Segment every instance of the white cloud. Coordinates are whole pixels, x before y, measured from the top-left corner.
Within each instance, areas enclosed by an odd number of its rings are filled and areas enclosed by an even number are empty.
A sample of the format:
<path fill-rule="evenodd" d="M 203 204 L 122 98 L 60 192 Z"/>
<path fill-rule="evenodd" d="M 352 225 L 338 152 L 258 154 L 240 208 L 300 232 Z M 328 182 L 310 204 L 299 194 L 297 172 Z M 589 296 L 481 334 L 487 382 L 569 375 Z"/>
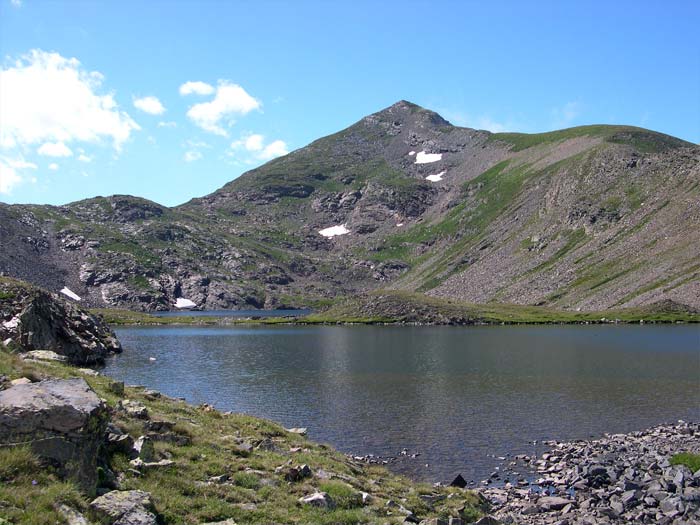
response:
<path fill-rule="evenodd" d="M 234 140 L 231 144 L 231 150 L 237 150 L 244 149 L 254 154 L 255 159 L 260 160 L 268 160 L 285 155 L 290 152 L 287 147 L 287 143 L 282 140 L 274 140 L 265 146 L 265 137 L 258 133 L 254 133 L 238 140 Z"/>
<path fill-rule="evenodd" d="M 118 151 L 133 131 L 140 129 L 128 114 L 119 110 L 112 94 L 100 95 L 97 91 L 102 87 L 103 77 L 100 73 L 84 70 L 77 59 L 64 57 L 57 53 L 34 50 L 0 71 L 0 113 L 3 121 L 0 130 L 0 146 L 7 149 L 46 142 L 69 142 L 74 141 L 97 142 L 104 138 L 110 138 Z"/>
<path fill-rule="evenodd" d="M 72 150 L 66 146 L 63 142 L 58 142 L 54 143 L 48 142 L 42 145 L 37 151 L 38 154 L 43 156 L 58 157 L 69 157 L 73 155 Z"/>
<path fill-rule="evenodd" d="M 264 136 L 260 134 L 252 134 L 231 143 L 230 148 L 234 150 L 244 149 L 249 152 L 255 153 L 254 157 L 258 160 L 267 160 L 287 154 L 289 151 L 286 143 L 281 140 L 276 140 L 266 145 L 264 142 Z"/>
<path fill-rule="evenodd" d="M 59 165 L 56 163 L 50 163 L 48 167 L 49 170 L 55 171 L 59 169 Z"/>
<path fill-rule="evenodd" d="M 163 114 L 166 110 L 158 98 L 154 96 L 147 96 L 140 98 L 135 98 L 133 101 L 134 108 L 135 107 L 146 113 L 153 115 L 159 115 Z"/>
<path fill-rule="evenodd" d="M 193 162 L 198 160 L 202 158 L 202 153 L 198 151 L 194 150 L 189 151 L 185 152 L 184 156 L 184 160 L 187 162 Z"/>
<path fill-rule="evenodd" d="M 89 163 L 92 161 L 92 158 L 84 154 L 80 154 L 78 157 L 78 159 L 80 162 Z"/>
<path fill-rule="evenodd" d="M 260 154 L 258 154 L 258 158 L 262 160 L 269 160 L 281 156 L 286 155 L 288 152 L 287 146 L 285 142 L 281 140 L 276 140 L 269 144 L 268 144 Z"/>
<path fill-rule="evenodd" d="M 223 136 L 229 136 L 222 124 L 233 125 L 232 115 L 244 115 L 255 109 L 260 108 L 261 103 L 245 91 L 241 86 L 223 81 L 219 81 L 214 99 L 210 101 L 193 105 L 186 114 L 196 125 L 209 132 Z"/>
<path fill-rule="evenodd" d="M 215 88 L 209 84 L 199 81 L 188 81 L 180 86 L 179 93 L 184 96 L 190 94 L 209 95 L 215 92 Z"/>
<path fill-rule="evenodd" d="M 177 123 L 173 121 L 162 121 L 158 122 L 157 126 L 161 128 L 168 127 L 177 127 Z"/>
<path fill-rule="evenodd" d="M 13 188 L 17 185 L 21 183 L 22 179 L 14 168 L 8 166 L 2 161 L 0 161 L 0 194 L 10 194 Z"/>
<path fill-rule="evenodd" d="M 37 165 L 33 163 L 27 162 L 21 159 L 12 159 L 4 157 L 0 157 L 0 194 L 10 194 L 14 187 L 20 184 L 24 180 L 19 172 L 19 171 L 29 169 L 37 169 Z M 29 179 L 33 181 L 33 177 Z"/>
<path fill-rule="evenodd" d="M 13 6 L 18 8 L 22 6 L 22 0 L 10 0 Z"/>
<path fill-rule="evenodd" d="M 263 143 L 264 137 L 259 134 L 253 134 L 246 139 L 244 144 L 245 148 L 249 151 L 258 151 L 263 149 Z"/>

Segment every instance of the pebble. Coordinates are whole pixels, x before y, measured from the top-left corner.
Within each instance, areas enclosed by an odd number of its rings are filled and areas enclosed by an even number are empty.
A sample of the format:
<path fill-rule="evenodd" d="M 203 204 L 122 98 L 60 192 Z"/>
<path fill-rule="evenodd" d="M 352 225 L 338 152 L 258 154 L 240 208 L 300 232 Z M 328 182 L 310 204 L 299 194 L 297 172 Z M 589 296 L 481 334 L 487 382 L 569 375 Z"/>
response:
<path fill-rule="evenodd" d="M 670 457 L 679 452 L 700 453 L 700 424 L 680 421 L 676 424 L 657 426 L 644 431 L 623 434 L 605 435 L 602 439 L 567 442 L 545 441 L 550 450 L 539 458 L 523 455 L 515 456 L 516 462 L 537 472 L 540 477 L 536 481 L 501 487 L 488 486 L 476 490 L 490 502 L 492 516 L 504 524 L 534 525 L 651 524 L 682 525 L 700 523 L 700 471 L 693 473 L 686 466 L 670 466 Z"/>

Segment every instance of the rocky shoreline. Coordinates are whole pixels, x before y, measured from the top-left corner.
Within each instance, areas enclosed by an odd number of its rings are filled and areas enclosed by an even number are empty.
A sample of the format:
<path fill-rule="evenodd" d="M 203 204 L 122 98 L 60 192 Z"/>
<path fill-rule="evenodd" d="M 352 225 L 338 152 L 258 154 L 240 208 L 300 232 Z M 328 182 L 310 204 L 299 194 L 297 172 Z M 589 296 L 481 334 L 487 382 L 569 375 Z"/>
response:
<path fill-rule="evenodd" d="M 626 434 L 607 435 L 598 440 L 544 443 L 550 450 L 539 457 L 513 456 L 475 491 L 465 490 L 467 483 L 460 475 L 450 486 L 416 484 L 379 468 L 400 458 L 415 459 L 421 455 L 404 448 L 395 459 L 372 456 L 345 456 L 303 438 L 304 429 L 284 429 L 273 423 L 242 415 L 220 413 L 207 405 L 195 407 L 150 390 L 122 385 L 89 369 L 67 366 L 99 363 L 104 356 L 122 349 L 104 321 L 54 295 L 8 279 L 2 284 L 0 347 L 0 447 L 5 465 L 18 465 L 0 472 L 0 511 L 24 512 L 11 494 L 22 492 L 28 504 L 45 489 L 67 490 L 59 481 L 71 480 L 84 496 L 96 497 L 88 507 L 84 499 L 66 496 L 73 506 L 45 501 L 46 522 L 56 522 L 56 513 L 72 523 L 88 523 L 85 516 L 110 525 L 176 523 L 186 517 L 199 523 L 331 523 L 421 523 L 425 525 L 511 525 L 613 525 L 625 523 L 680 525 L 700 524 L 700 472 L 674 463 L 673 456 L 681 452 L 700 454 L 700 424 L 680 422 Z M 218 508 L 208 508 L 210 500 L 220 502 Z"/>
<path fill-rule="evenodd" d="M 700 453 L 700 424 L 679 421 L 675 424 L 661 425 L 642 431 L 625 434 L 606 435 L 600 439 L 565 442 L 550 441 L 545 443 L 551 450 L 539 457 L 516 456 L 484 483 L 505 483 L 502 487 L 479 488 L 478 492 L 489 501 L 493 518 L 504 524 L 533 525 L 571 525 L 628 524 L 688 525 L 700 523 L 700 470 L 693 472 L 685 465 L 671 465 L 672 455 L 682 452 Z M 521 477 L 512 477 L 515 472 L 525 469 L 534 470 L 539 478 L 532 483 Z"/>

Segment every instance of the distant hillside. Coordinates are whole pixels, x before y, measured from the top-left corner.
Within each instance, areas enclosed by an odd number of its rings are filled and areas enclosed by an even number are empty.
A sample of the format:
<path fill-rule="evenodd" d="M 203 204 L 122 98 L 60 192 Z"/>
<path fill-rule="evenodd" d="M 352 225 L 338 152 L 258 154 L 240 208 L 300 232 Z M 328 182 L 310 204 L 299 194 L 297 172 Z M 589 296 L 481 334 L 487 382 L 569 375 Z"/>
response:
<path fill-rule="evenodd" d="M 700 147 L 666 135 L 628 126 L 585 126 L 543 134 L 492 133 L 453 126 L 437 114 L 403 100 L 343 130 L 242 175 L 215 192 L 172 209 L 132 196 L 99 197 L 62 206 L 0 205 L 0 271 L 57 291 L 66 285 L 90 305 L 166 309 L 182 296 L 207 309 L 323 305 L 336 298 L 376 289 L 417 292 L 476 303 L 494 302 L 539 305 L 583 311 L 646 305 L 668 300 L 700 308 Z"/>

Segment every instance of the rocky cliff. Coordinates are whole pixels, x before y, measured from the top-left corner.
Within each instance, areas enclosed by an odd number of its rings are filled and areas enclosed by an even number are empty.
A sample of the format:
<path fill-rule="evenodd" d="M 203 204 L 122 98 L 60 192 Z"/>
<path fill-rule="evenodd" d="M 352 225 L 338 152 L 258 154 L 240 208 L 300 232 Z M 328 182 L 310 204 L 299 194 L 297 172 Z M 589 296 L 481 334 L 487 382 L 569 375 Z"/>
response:
<path fill-rule="evenodd" d="M 7 346 L 12 346 L 27 352 L 41 350 L 53 352 L 73 364 L 90 365 L 101 363 L 108 354 L 121 352 L 121 346 L 115 335 L 102 319 L 63 298 L 26 283 L 6 278 L 0 278 L 0 340 Z"/>
<path fill-rule="evenodd" d="M 665 300 L 700 308 L 700 147 L 663 134 L 628 126 L 586 126 L 541 134 L 493 133 L 454 126 L 432 111 L 401 101 L 341 131 L 246 173 L 214 193 L 171 209 L 131 196 L 98 197 L 61 206 L 0 205 L 0 271 L 57 291 L 67 285 L 88 305 L 126 307 L 147 310 L 172 308 L 177 298 L 186 298 L 202 308 L 271 308 L 285 306 L 317 306 L 335 298 L 375 289 L 404 290 L 477 303 L 497 302 L 547 306 L 582 311 L 647 305 Z"/>

